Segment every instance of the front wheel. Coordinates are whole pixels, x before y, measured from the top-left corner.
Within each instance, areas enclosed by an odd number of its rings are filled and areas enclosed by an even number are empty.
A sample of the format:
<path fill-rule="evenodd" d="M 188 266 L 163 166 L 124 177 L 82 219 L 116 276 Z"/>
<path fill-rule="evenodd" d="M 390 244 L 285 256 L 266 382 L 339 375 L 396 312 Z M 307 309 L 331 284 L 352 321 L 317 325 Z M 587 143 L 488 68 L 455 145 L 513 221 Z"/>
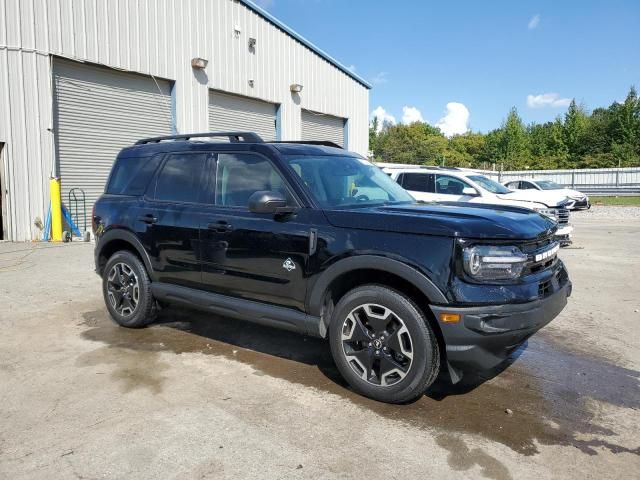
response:
<path fill-rule="evenodd" d="M 370 398 L 389 403 L 404 403 L 420 397 L 437 377 L 440 365 L 440 355 L 437 340 L 426 317 L 410 298 L 395 290 L 380 285 L 366 285 L 350 291 L 339 301 L 334 310 L 329 331 L 331 351 L 335 362 L 341 374 L 356 391 Z"/>

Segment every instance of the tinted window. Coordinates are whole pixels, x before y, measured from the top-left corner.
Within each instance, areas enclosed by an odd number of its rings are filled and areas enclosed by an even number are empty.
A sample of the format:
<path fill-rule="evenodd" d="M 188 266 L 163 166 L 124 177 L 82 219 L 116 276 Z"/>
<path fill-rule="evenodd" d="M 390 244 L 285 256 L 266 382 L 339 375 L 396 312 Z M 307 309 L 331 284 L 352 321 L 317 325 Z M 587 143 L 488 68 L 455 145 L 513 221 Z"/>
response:
<path fill-rule="evenodd" d="M 536 187 L 532 184 L 528 182 L 522 181 L 520 183 L 520 188 L 523 189 L 536 189 Z"/>
<path fill-rule="evenodd" d="M 499 194 L 507 194 L 511 192 L 510 190 L 501 184 L 485 176 L 481 175 L 475 175 L 467 177 L 474 182 L 482 188 L 492 193 Z"/>
<path fill-rule="evenodd" d="M 265 158 L 257 155 L 247 154 L 218 154 L 217 171 L 216 204 L 221 206 L 248 207 L 249 196 L 258 191 L 277 191 L 283 194 L 293 204 L 291 195 L 282 178 L 273 165 Z"/>
<path fill-rule="evenodd" d="M 106 192 L 110 194 L 135 195 L 143 195 L 160 161 L 159 155 L 153 157 L 131 158 L 121 158 L 117 160 L 110 177 L 109 183 Z"/>
<path fill-rule="evenodd" d="M 467 183 L 457 178 L 451 176 L 445 175 L 438 175 L 436 182 L 436 193 L 442 194 L 457 195 L 461 195 L 464 188 L 471 187 Z"/>
<path fill-rule="evenodd" d="M 412 191 L 434 193 L 434 174 L 406 173 L 403 176 L 401 185 L 407 190 Z"/>
<path fill-rule="evenodd" d="M 202 200 L 206 179 L 204 173 L 206 158 L 205 154 L 175 154 L 169 156 L 157 178 L 154 198 L 158 200 L 181 202 L 197 202 Z"/>
<path fill-rule="evenodd" d="M 300 157 L 292 156 L 285 157 L 292 169 L 300 178 L 319 204 L 324 208 L 349 207 L 356 205 L 361 205 L 403 203 L 414 202 L 412 198 L 404 189 L 381 170 L 363 158 L 347 156 L 316 156 L 309 155 Z"/>

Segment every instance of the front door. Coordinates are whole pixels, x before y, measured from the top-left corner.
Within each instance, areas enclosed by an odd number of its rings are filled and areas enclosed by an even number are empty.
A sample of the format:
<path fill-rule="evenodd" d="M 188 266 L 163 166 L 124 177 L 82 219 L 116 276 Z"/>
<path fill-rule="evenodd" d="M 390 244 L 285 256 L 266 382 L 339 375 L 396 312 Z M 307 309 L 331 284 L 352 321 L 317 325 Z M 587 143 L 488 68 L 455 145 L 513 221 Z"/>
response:
<path fill-rule="evenodd" d="M 135 213 L 140 237 L 149 256 L 158 281 L 193 287 L 201 287 L 201 253 L 199 232 L 203 217 L 207 209 L 207 196 L 211 155 L 204 153 L 176 153 L 167 155 L 157 174 L 152 181 L 144 201 Z"/>
<path fill-rule="evenodd" d="M 474 188 L 462 179 L 450 175 L 442 174 L 437 174 L 435 182 L 436 200 L 442 202 L 465 202 L 477 200 L 480 197 L 463 194 L 463 190 L 466 188 Z"/>
<path fill-rule="evenodd" d="M 283 216 L 252 213 L 248 207 L 249 197 L 256 191 L 281 191 L 294 206 L 297 202 L 283 178 L 276 168 L 266 157 L 251 153 L 221 153 L 217 155 L 215 201 L 205 216 L 202 228 L 203 283 L 207 289 L 214 292 L 303 310 L 306 291 L 305 275 L 310 249 L 310 233 L 316 211 L 300 208 L 295 215 Z"/>

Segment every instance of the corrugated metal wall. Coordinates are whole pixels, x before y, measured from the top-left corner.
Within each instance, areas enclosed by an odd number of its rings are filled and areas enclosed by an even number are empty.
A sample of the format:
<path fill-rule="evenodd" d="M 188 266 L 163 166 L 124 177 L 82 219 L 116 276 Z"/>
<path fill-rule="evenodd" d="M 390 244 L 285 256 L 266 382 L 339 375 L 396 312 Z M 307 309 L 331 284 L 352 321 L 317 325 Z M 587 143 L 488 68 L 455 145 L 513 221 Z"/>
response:
<path fill-rule="evenodd" d="M 68 202 L 70 190 L 74 188 L 82 189 L 85 194 L 86 218 L 82 218 L 82 211 L 79 203 L 76 222 L 79 229 L 91 228 L 90 216 L 94 203 L 102 193 L 116 155 L 123 148 L 144 137 L 163 135 L 170 135 L 172 130 L 171 99 L 171 84 L 165 80 L 54 58 L 54 128 L 59 171 L 62 181 L 62 200 L 75 214 L 72 202 Z"/>
<path fill-rule="evenodd" d="M 349 119 L 349 148 L 366 155 L 368 148 L 368 89 L 242 3 L 235 0 L 1 0 L 0 5 L 0 141 L 7 143 L 4 177 L 10 181 L 9 232 L 11 238 L 22 240 L 36 237 L 39 233 L 33 226 L 34 217 L 43 215 L 48 201 L 48 178 L 52 168 L 54 155 L 52 128 L 51 54 L 174 80 L 177 129 L 182 132 L 207 130 L 209 89 L 214 89 L 262 99 L 280 105 L 281 135 L 283 140 L 301 138 L 301 108 Z M 189 62 L 194 56 L 210 60 L 205 71 L 192 70 Z M 300 95 L 292 95 L 288 87 L 293 83 L 303 84 L 304 88 Z M 249 38 L 256 38 L 255 49 L 249 49 Z"/>
<path fill-rule="evenodd" d="M 326 140 L 331 141 L 343 147 L 345 138 L 344 139 L 345 119 L 306 110 L 302 110 L 301 120 L 302 130 L 302 140 Z"/>
<path fill-rule="evenodd" d="M 254 131 L 266 141 L 276 141 L 276 118 L 277 106 L 271 103 L 239 96 L 226 94 L 212 90 L 209 98 L 209 131 Z"/>

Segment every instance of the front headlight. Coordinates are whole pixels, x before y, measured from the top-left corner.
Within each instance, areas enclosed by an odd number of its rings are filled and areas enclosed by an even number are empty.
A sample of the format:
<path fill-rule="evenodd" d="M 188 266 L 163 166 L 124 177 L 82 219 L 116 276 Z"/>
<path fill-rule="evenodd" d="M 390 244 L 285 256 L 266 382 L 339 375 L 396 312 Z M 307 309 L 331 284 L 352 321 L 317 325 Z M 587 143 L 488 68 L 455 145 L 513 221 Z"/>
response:
<path fill-rule="evenodd" d="M 558 213 L 556 209 L 548 209 L 543 208 L 539 209 L 536 209 L 536 212 L 546 216 L 551 219 L 557 222 L 558 220 Z"/>
<path fill-rule="evenodd" d="M 502 246 L 479 245 L 463 248 L 463 263 L 465 272 L 474 279 L 479 280 L 508 280 L 515 279 L 519 277 L 528 258 L 521 250 L 514 246 Z"/>

